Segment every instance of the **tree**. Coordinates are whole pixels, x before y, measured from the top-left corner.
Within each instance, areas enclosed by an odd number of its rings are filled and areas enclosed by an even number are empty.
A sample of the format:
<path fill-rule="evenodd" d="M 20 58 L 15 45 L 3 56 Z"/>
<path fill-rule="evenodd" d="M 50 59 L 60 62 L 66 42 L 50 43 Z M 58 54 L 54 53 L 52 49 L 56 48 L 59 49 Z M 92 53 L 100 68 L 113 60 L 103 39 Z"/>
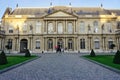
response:
<path fill-rule="evenodd" d="M 8 64 L 7 63 L 7 58 L 3 50 L 0 54 L 0 65 Z"/>
<path fill-rule="evenodd" d="M 94 50 L 92 48 L 90 55 L 91 57 L 95 57 L 96 56 Z"/>
<path fill-rule="evenodd" d="M 118 64 L 120 64 L 120 51 L 118 50 L 115 55 L 113 59 L 113 63 Z"/>
<path fill-rule="evenodd" d="M 31 57 L 31 56 L 30 52 L 27 48 L 25 52 L 25 57 Z"/>

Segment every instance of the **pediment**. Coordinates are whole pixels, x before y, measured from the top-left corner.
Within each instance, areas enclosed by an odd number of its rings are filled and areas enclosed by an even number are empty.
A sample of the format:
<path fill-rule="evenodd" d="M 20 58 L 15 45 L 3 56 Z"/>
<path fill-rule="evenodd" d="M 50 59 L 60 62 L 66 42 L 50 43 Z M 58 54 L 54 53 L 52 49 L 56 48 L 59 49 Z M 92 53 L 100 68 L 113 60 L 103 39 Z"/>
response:
<path fill-rule="evenodd" d="M 58 12 L 53 13 L 46 16 L 47 17 L 77 17 L 72 14 L 67 13 L 62 11 L 58 11 Z"/>

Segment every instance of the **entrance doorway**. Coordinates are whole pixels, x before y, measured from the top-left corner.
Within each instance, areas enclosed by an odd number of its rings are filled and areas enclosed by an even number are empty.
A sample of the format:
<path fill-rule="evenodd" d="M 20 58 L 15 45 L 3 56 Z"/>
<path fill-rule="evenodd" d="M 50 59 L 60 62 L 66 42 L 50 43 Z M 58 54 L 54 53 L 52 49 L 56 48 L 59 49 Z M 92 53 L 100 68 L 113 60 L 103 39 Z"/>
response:
<path fill-rule="evenodd" d="M 61 39 L 59 39 L 57 43 L 57 46 L 61 48 L 64 48 L 63 40 Z"/>
<path fill-rule="evenodd" d="M 23 53 L 24 53 L 27 48 L 28 43 L 27 39 L 22 39 L 20 42 L 20 52 Z"/>

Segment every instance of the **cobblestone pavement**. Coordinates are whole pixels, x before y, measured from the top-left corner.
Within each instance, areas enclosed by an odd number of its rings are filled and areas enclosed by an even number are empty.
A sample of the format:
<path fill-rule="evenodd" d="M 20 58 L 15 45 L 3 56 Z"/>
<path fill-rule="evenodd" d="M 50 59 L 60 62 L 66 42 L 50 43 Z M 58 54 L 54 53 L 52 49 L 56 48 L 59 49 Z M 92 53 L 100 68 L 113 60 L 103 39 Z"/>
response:
<path fill-rule="evenodd" d="M 0 80 L 120 80 L 120 74 L 118 74 L 114 72 L 100 66 L 88 61 L 81 58 L 79 54 L 41 54 L 42 57 L 38 59 L 28 63 L 16 68 L 1 74 L 0 75 Z"/>

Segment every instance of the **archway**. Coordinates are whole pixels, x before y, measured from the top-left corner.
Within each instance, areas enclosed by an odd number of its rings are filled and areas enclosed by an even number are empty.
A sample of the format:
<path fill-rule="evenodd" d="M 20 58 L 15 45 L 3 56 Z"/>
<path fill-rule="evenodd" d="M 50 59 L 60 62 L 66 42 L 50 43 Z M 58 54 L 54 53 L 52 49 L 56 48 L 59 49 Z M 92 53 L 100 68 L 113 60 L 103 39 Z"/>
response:
<path fill-rule="evenodd" d="M 22 39 L 20 42 L 20 51 L 21 53 L 25 52 L 26 48 L 27 50 L 28 43 L 27 39 Z"/>
<path fill-rule="evenodd" d="M 60 39 L 57 41 L 57 46 L 61 48 L 64 48 L 63 41 L 64 40 Z"/>

